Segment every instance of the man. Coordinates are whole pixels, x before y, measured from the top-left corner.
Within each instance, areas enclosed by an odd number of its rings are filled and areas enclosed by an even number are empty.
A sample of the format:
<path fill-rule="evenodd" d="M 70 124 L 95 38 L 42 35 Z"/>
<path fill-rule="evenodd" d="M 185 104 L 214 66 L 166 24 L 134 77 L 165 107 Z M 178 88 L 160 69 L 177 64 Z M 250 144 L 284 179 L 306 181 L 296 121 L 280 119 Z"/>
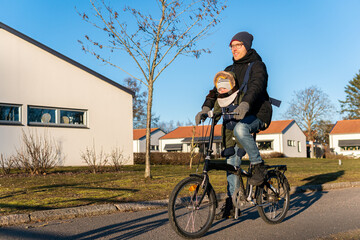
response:
<path fill-rule="evenodd" d="M 247 89 L 243 89 L 241 101 L 234 111 L 237 115 L 233 116 L 239 121 L 235 124 L 234 135 L 243 148 L 248 153 L 249 159 L 253 167 L 252 176 L 248 182 L 253 185 L 261 185 L 264 180 L 264 163 L 261 157 L 255 141 L 252 134 L 268 127 L 271 121 L 272 109 L 267 91 L 267 86 L 268 76 L 265 64 L 255 50 L 251 48 L 253 39 L 253 36 L 247 32 L 239 32 L 233 36 L 230 42 L 230 47 L 233 57 L 233 64 L 224 69 L 227 71 L 234 72 L 238 86 L 242 86 L 245 76 L 246 71 L 251 63 L 253 63 L 250 73 L 247 85 Z M 195 116 L 196 124 L 200 123 L 202 116 L 213 108 L 218 96 L 217 89 L 213 88 L 208 94 L 200 112 Z M 233 208 L 231 200 L 227 199 L 225 206 L 221 213 L 223 218 L 231 217 L 231 209 Z"/>

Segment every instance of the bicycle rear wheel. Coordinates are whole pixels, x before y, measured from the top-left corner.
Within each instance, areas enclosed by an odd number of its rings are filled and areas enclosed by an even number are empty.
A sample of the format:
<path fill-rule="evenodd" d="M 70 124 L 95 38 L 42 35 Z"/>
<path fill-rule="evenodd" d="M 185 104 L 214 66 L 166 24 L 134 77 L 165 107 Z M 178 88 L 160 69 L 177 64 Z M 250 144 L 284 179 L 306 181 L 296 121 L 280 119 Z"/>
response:
<path fill-rule="evenodd" d="M 257 209 L 261 217 L 266 223 L 273 224 L 278 224 L 284 219 L 289 208 L 290 202 L 290 192 L 289 194 L 290 187 L 285 175 L 280 172 L 270 172 L 268 176 L 267 183 L 265 183 L 263 187 L 260 187 L 257 197 Z"/>
<path fill-rule="evenodd" d="M 201 184 L 203 179 L 201 178 L 192 176 L 184 179 L 178 183 L 172 192 L 169 201 L 168 210 L 170 223 L 174 230 L 180 235 L 187 238 L 197 238 L 203 236 L 211 226 L 215 215 L 216 205 L 216 198 L 214 190 L 211 188 L 207 193 Z M 199 206 L 199 201 L 204 194 L 205 196 Z"/>

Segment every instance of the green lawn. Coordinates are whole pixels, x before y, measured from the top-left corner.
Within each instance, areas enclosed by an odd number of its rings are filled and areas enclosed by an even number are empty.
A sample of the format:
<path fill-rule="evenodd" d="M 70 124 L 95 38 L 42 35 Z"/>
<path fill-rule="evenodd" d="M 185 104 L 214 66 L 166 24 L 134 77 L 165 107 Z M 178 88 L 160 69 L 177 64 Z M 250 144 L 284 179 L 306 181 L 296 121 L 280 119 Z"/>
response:
<path fill-rule="evenodd" d="M 144 165 L 136 165 L 134 166 L 126 166 L 119 172 L 90 173 L 84 168 L 56 168 L 46 175 L 36 176 L 30 176 L 22 174 L 13 174 L 0 177 L 0 215 L 16 213 L 23 213 L 38 210 L 43 210 L 96 204 L 135 201 L 166 199 L 176 184 L 191 173 L 195 173 L 196 166 L 190 170 L 187 166 L 180 166 L 158 165 L 151 168 L 153 179 L 144 179 Z M 342 166 L 337 165 L 339 160 L 319 159 L 281 158 L 266 160 L 266 164 L 287 164 L 288 168 L 286 174 L 292 187 L 298 186 L 339 182 L 360 181 L 360 160 L 355 159 L 347 160 L 342 160 Z M 226 182 L 225 171 L 214 171 L 209 174 L 216 193 L 226 191 Z M 244 166 L 246 170 L 248 162 L 244 161 Z"/>

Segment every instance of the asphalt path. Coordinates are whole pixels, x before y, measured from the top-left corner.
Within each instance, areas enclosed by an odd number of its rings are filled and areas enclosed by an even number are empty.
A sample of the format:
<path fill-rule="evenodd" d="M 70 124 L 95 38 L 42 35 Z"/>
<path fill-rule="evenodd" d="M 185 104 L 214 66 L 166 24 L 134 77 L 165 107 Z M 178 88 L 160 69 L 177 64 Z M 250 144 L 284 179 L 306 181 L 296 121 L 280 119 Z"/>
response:
<path fill-rule="evenodd" d="M 291 203 L 287 216 L 282 223 L 275 225 L 266 224 L 258 215 L 256 208 L 250 207 L 243 209 L 241 217 L 237 220 L 230 219 L 215 222 L 203 239 L 287 239 L 296 240 L 311 239 L 360 228 L 360 187 L 352 188 L 292 194 Z M 169 240 L 182 239 L 172 230 L 168 220 L 167 208 L 158 210 L 118 213 L 94 217 L 64 220 L 27 224 L 17 226 L 0 228 L 0 239 L 124 239 L 164 239 Z"/>

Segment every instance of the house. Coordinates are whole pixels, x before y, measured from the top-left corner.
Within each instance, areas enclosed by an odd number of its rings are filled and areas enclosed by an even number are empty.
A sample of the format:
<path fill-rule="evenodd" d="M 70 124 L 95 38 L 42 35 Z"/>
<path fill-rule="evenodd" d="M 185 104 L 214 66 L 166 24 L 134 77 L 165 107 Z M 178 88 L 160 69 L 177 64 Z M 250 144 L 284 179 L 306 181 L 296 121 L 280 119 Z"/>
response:
<path fill-rule="evenodd" d="M 330 147 L 334 152 L 338 154 L 347 155 L 360 156 L 360 119 L 356 119 L 352 120 L 345 120 L 337 121 L 333 127 L 329 134 L 329 143 Z"/>
<path fill-rule="evenodd" d="M 306 138 L 304 134 L 300 128 L 294 120 L 280 120 L 276 121 L 272 121 L 269 127 L 265 130 L 261 131 L 257 134 L 256 139 L 259 149 L 261 153 L 267 153 L 276 152 L 283 153 L 287 157 L 306 157 Z"/>
<path fill-rule="evenodd" d="M 145 152 L 146 150 L 146 129 L 134 129 L 133 132 L 133 151 L 134 153 Z M 151 136 L 150 143 L 150 151 L 159 151 L 159 138 L 165 135 L 166 133 L 162 130 L 159 128 L 151 128 L 150 135 Z"/>
<path fill-rule="evenodd" d="M 273 121 L 267 129 L 258 133 L 256 139 L 257 144 L 261 153 L 268 153 L 277 152 L 282 153 L 287 157 L 306 157 L 306 140 L 305 136 L 298 125 L 296 124 L 295 120 L 282 120 L 280 121 Z M 173 151 L 180 152 L 190 152 L 191 146 L 190 145 L 194 127 L 190 126 L 180 127 L 160 138 L 160 152 L 169 152 Z M 210 131 L 210 126 L 196 126 L 195 129 L 194 142 L 198 144 L 198 151 L 202 151 L 207 148 L 207 141 Z M 220 154 L 222 146 L 221 129 L 221 125 L 216 125 L 215 128 L 213 148 L 215 154 Z"/>
<path fill-rule="evenodd" d="M 197 143 L 196 150 L 198 152 L 204 152 L 208 147 L 208 138 L 210 134 L 210 128 L 209 124 L 204 126 L 196 126 L 194 129 L 194 126 L 181 126 L 161 137 L 159 143 L 159 147 L 161 152 L 191 152 L 191 147 L 192 137 L 194 134 L 194 143 Z M 213 146 L 214 154 L 220 154 L 221 150 L 222 141 L 221 136 L 221 125 L 216 125 L 214 133 L 214 141 Z"/>
<path fill-rule="evenodd" d="M 61 156 L 61 165 L 70 166 L 87 165 L 81 158 L 81 153 L 89 149 L 95 148 L 99 153 L 102 148 L 104 153 L 109 153 L 113 150 L 117 149 L 121 150 L 127 164 L 133 164 L 132 139 L 132 102 L 134 93 L 130 90 L 50 48 L 19 32 L 0 22 L 0 106 L 0 153 L 10 156 L 16 153 L 16 149 L 21 146 L 23 132 L 40 136 L 46 134 L 60 146 Z"/>

